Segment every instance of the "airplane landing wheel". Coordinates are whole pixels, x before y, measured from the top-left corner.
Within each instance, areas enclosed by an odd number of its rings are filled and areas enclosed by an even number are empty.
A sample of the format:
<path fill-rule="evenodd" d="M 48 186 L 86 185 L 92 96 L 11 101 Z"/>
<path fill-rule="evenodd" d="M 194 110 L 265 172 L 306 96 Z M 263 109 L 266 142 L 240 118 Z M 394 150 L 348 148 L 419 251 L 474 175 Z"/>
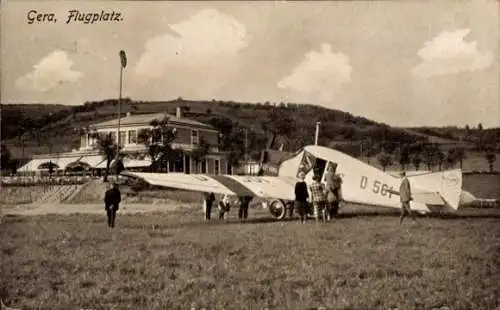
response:
<path fill-rule="evenodd" d="M 278 220 L 281 220 L 285 218 L 286 213 L 286 209 L 287 209 L 285 204 L 284 201 L 277 199 L 279 200 L 274 200 L 270 202 L 269 206 L 269 210 L 272 216 Z"/>

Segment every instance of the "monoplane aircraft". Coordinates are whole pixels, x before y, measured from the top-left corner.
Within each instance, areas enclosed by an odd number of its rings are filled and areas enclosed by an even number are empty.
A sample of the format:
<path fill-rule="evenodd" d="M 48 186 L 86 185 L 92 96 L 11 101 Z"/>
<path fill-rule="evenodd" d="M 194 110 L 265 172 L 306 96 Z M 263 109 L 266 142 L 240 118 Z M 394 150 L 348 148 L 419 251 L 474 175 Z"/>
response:
<path fill-rule="evenodd" d="M 398 195 L 391 193 L 399 190 L 400 179 L 339 151 L 318 145 L 309 145 L 297 152 L 293 157 L 283 161 L 279 166 L 277 176 L 249 176 L 171 173 L 144 173 L 123 171 L 122 175 L 129 177 L 142 179 L 150 185 L 195 191 L 211 192 L 236 196 L 247 196 L 263 198 L 272 216 L 278 219 L 283 219 L 294 200 L 294 189 L 299 170 L 306 173 L 305 181 L 310 185 L 314 173 L 319 173 L 325 182 L 327 166 L 333 163 L 337 164 L 336 174 L 342 178 L 342 197 L 345 202 L 370 206 L 400 209 L 401 205 Z M 434 212 L 456 212 L 459 206 L 462 194 L 462 174 L 460 169 L 454 169 L 445 171 L 408 176 L 411 186 L 413 199 L 410 203 L 412 209 L 422 214 Z"/>

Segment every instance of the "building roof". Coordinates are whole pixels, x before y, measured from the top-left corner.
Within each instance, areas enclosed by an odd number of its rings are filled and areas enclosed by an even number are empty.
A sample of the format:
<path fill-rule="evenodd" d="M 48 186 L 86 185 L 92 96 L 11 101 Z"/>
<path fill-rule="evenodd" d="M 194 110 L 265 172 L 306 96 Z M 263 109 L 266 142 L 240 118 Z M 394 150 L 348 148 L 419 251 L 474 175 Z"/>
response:
<path fill-rule="evenodd" d="M 193 120 L 186 118 L 179 118 L 174 115 L 169 114 L 165 113 L 150 113 L 146 114 L 132 114 L 121 118 L 120 123 L 121 126 L 134 125 L 149 125 L 150 122 L 156 119 L 161 121 L 167 115 L 170 123 L 180 125 L 184 125 L 194 127 L 206 128 L 207 129 L 216 130 L 213 126 Z M 107 121 L 94 124 L 92 126 L 99 127 L 109 127 L 118 126 L 118 119 L 114 119 Z"/>

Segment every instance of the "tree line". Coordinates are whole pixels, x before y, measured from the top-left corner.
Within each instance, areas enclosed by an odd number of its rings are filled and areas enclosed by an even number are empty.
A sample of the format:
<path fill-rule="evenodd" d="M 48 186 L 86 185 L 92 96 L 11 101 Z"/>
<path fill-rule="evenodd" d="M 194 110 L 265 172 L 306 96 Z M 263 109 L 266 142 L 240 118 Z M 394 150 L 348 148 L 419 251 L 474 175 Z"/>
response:
<path fill-rule="evenodd" d="M 451 154 L 441 151 L 438 145 L 431 144 L 426 136 L 416 135 L 401 129 L 393 128 L 385 124 L 375 122 L 343 112 L 315 106 L 284 103 L 272 104 L 268 102 L 263 104 L 214 101 L 187 101 L 179 98 L 171 102 L 172 106 L 181 104 L 186 112 L 186 116 L 211 125 L 221 132 L 220 147 L 228 153 L 228 160 L 235 164 L 246 155 L 252 159 L 259 159 L 261 149 L 266 148 L 271 137 L 276 136 L 279 144 L 283 144 L 286 151 L 294 151 L 308 144 L 314 144 L 315 121 L 321 121 L 319 144 L 337 148 L 355 157 L 377 158 L 380 165 L 386 167 L 395 162 L 403 166 L 412 165 L 419 168 L 423 165 L 441 168 L 451 163 L 464 162 L 466 151 L 457 146 Z M 54 129 L 50 131 L 42 130 L 59 122 L 63 126 L 78 113 L 86 113 L 115 104 L 119 101 L 113 99 L 96 102 L 87 102 L 83 105 L 66 110 L 60 110 L 36 120 L 25 118 L 17 123 L 20 143 L 24 145 L 23 139 L 30 137 L 41 142 L 40 136 L 45 139 L 44 144 L 50 144 Z M 473 150 L 484 152 L 491 169 L 498 150 L 499 130 L 486 130 L 482 129 L 468 130 L 476 138 Z M 146 145 L 147 153 L 168 154 L 172 157 L 178 156 L 172 151 L 163 148 L 156 144 Z M 134 106 L 137 111 L 152 103 L 136 101 L 127 98 L 122 101 L 124 106 L 129 105 Z M 164 132 L 164 120 L 156 120 L 157 123 L 151 127 Z M 189 107 L 198 104 L 207 107 L 205 111 L 193 111 Z M 61 127 L 61 134 L 74 136 L 74 132 Z M 204 153 L 197 149 L 193 156 L 198 157 L 197 153 Z M 157 162 L 164 162 L 164 157 L 160 156 Z M 99 141 L 105 141 L 111 138 L 100 138 Z M 339 140 L 345 143 L 338 145 Z M 63 122 L 62 118 L 69 119 Z"/>
<path fill-rule="evenodd" d="M 401 170 L 406 170 L 412 167 L 416 170 L 419 171 L 424 164 L 429 171 L 436 168 L 440 171 L 444 169 L 450 169 L 456 167 L 458 162 L 460 169 L 463 169 L 463 163 L 467 156 L 466 150 L 462 147 L 457 147 L 449 149 L 447 152 L 442 151 L 436 144 L 425 144 L 409 145 L 404 145 L 395 152 L 391 153 L 383 151 L 376 157 L 378 162 L 382 167 L 384 171 L 390 166 L 394 164 L 399 164 Z M 492 150 L 488 150 L 483 152 L 485 160 L 488 164 L 490 172 L 493 172 L 493 165 L 498 155 Z"/>

